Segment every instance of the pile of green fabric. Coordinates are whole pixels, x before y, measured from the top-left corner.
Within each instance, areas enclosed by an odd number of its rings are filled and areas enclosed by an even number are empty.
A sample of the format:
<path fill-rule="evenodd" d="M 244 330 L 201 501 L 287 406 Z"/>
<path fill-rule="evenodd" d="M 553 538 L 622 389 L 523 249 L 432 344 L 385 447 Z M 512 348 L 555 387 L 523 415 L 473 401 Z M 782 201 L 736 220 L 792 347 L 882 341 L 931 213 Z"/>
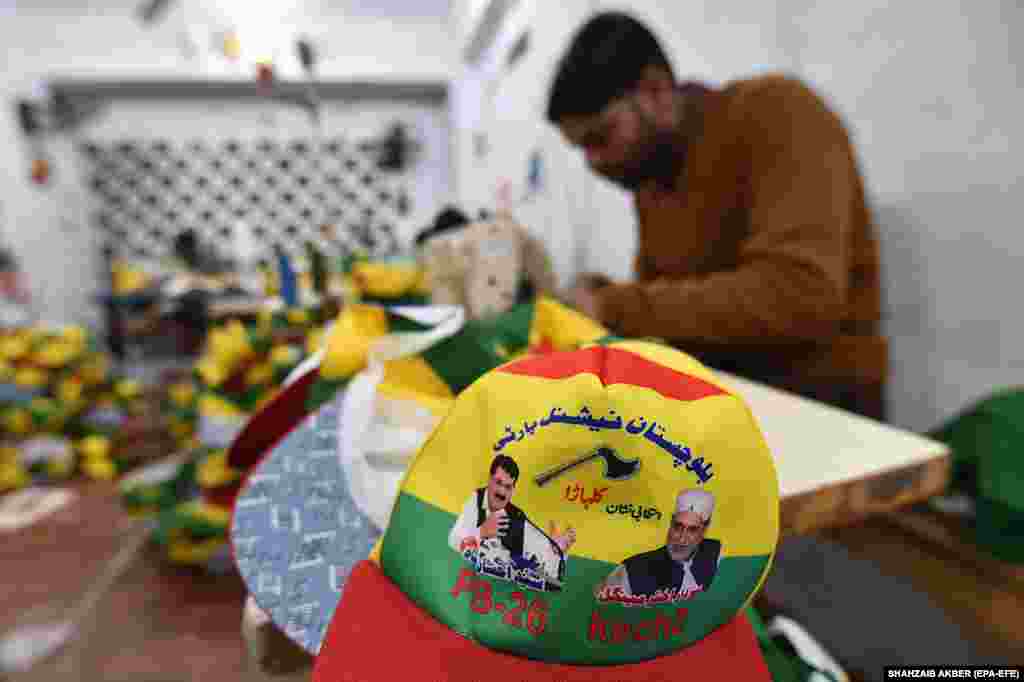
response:
<path fill-rule="evenodd" d="M 1024 389 L 1006 389 L 993 394 L 966 409 L 932 432 L 930 436 L 948 445 L 952 449 L 953 461 L 952 492 L 964 494 L 973 499 L 975 506 L 975 540 L 979 546 L 1001 560 L 1019 564 L 1024 563 L 1024 454 Z"/>

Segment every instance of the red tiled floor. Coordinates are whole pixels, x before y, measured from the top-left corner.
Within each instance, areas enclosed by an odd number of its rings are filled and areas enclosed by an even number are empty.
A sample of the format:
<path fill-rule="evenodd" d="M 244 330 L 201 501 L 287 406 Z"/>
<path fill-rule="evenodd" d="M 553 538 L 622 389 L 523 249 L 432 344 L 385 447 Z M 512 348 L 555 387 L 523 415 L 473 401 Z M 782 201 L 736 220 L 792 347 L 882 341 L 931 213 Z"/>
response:
<path fill-rule="evenodd" d="M 215 680 L 221 682 L 306 679 L 309 674 L 271 678 L 260 674 L 247 656 L 239 628 L 245 591 L 238 575 L 214 576 L 168 567 L 152 549 L 139 557 L 120 579 L 83 626 L 80 638 L 67 647 L 61 655 L 14 679 L 36 682 L 67 680 L 126 682 L 179 682 L 193 680 Z M 88 484 L 75 487 L 81 494 L 77 501 L 29 529 L 0 535 L 0 633 L 25 620 L 60 616 L 62 607 L 73 603 L 117 549 L 119 537 L 130 525 L 130 520 L 121 512 L 114 485 Z"/>

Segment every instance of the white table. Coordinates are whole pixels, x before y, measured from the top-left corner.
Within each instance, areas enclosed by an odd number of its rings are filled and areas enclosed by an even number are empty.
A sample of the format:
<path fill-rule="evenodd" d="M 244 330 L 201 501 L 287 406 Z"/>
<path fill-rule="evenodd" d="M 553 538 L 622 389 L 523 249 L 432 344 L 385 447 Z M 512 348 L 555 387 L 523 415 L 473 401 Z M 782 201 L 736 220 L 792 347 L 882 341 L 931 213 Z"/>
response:
<path fill-rule="evenodd" d="M 947 485 L 950 467 L 950 453 L 948 447 L 933 440 L 790 393 L 721 372 L 715 372 L 725 384 L 746 400 L 756 418 L 775 459 L 781 491 L 781 529 L 784 534 L 797 534 L 854 523 L 864 518 L 923 500 L 943 491 Z"/>

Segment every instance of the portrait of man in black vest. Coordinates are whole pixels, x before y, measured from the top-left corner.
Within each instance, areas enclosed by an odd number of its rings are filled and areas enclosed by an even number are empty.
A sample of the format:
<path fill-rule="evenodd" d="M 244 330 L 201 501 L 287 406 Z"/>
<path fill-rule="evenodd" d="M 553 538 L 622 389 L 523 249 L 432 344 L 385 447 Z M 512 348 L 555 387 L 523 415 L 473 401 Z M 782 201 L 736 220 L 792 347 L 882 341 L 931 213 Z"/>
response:
<path fill-rule="evenodd" d="M 614 596 L 641 598 L 661 593 L 684 599 L 710 589 L 718 568 L 721 552 L 721 541 L 704 537 L 711 522 L 715 502 L 713 494 L 699 489 L 683 490 L 677 497 L 674 513 L 670 520 L 665 545 L 656 549 L 626 558 L 595 590 L 598 599 L 614 600 Z"/>
<path fill-rule="evenodd" d="M 470 496 L 449 534 L 449 546 L 461 555 L 468 549 L 479 549 L 488 544 L 492 549 L 500 545 L 511 560 L 519 560 L 528 555 L 537 559 L 549 575 L 559 572 L 551 565 L 562 561 L 575 541 L 575 530 L 571 527 L 559 534 L 552 522 L 547 533 L 530 521 L 525 512 L 511 502 L 519 476 L 519 467 L 513 459 L 506 455 L 497 455 L 492 462 L 486 487 L 475 490 Z"/>

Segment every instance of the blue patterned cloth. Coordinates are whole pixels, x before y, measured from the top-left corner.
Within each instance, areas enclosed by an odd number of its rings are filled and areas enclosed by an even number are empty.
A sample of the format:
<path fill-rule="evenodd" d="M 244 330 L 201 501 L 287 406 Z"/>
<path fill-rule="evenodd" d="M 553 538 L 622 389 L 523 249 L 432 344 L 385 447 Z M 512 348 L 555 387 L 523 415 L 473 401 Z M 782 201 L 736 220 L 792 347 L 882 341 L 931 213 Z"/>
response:
<path fill-rule="evenodd" d="M 251 595 L 277 626 L 306 651 L 317 655 L 346 581 L 354 565 L 366 557 L 381 534 L 352 501 L 337 453 L 337 406 L 329 403 L 285 438 L 255 470 L 238 497 L 231 535 L 237 565 Z"/>

